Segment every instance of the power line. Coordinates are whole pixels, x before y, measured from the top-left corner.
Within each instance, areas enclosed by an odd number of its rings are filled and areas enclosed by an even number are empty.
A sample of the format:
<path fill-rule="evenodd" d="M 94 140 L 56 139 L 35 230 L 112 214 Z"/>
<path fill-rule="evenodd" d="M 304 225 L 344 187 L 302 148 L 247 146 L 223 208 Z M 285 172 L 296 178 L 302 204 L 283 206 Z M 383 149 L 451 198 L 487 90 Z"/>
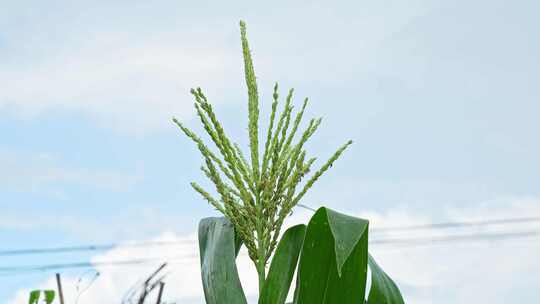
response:
<path fill-rule="evenodd" d="M 531 230 L 531 231 L 512 232 L 502 233 L 483 233 L 471 234 L 451 235 L 436 237 L 401 238 L 386 238 L 370 241 L 370 244 L 377 245 L 408 246 L 413 245 L 430 245 L 435 244 L 477 240 L 488 241 L 494 241 L 512 239 L 536 237 L 540 236 L 540 231 Z"/>
<path fill-rule="evenodd" d="M 93 263 L 91 262 L 64 263 L 42 265 L 20 266 L 16 266 L 0 267 L 0 273 L 6 272 L 19 271 L 42 271 L 72 268 L 88 268 L 98 266 L 107 266 L 130 265 L 134 265 L 147 263 L 154 260 L 146 259 L 135 259 L 131 260 L 116 261 L 98 262 Z"/>
<path fill-rule="evenodd" d="M 484 220 L 474 221 L 468 221 L 448 222 L 428 224 L 417 225 L 403 226 L 385 227 L 375 228 L 370 228 L 370 232 L 379 232 L 402 231 L 415 230 L 438 229 L 460 228 L 467 227 L 477 227 L 495 225 L 505 225 L 512 224 L 529 223 L 540 222 L 540 217 L 519 217 L 515 218 L 504 218 Z M 316 213 L 316 209 L 304 204 L 297 204 L 297 206 Z"/>
<path fill-rule="evenodd" d="M 483 233 L 455 235 L 450 235 L 438 237 L 422 238 L 388 238 L 370 241 L 370 245 L 389 245 L 401 247 L 405 246 L 430 245 L 441 244 L 472 241 L 500 241 L 514 239 L 532 238 L 540 236 L 540 231 L 533 230 L 529 231 L 504 233 Z M 64 269 L 85 268 L 89 268 L 103 266 L 124 266 L 143 265 L 154 262 L 167 260 L 168 261 L 186 258 L 186 256 L 182 257 L 164 258 L 155 258 L 137 259 L 113 261 L 89 262 L 67 263 L 39 265 L 21 266 L 16 266 L 0 267 L 0 276 L 13 275 L 24 273 Z M 194 257 L 197 255 L 193 255 L 189 257 Z"/>
<path fill-rule="evenodd" d="M 151 263 L 159 262 L 163 262 L 166 258 L 159 258 L 144 258 L 112 261 L 90 262 L 63 263 L 53 264 L 36 265 L 14 266 L 0 267 L 0 276 L 5 275 L 9 275 L 13 274 L 17 272 L 35 272 L 66 269 L 89 268 L 105 266 L 124 266 L 143 265 Z M 182 258 L 184 257 L 173 257 L 166 260 L 173 260 Z"/>
<path fill-rule="evenodd" d="M 179 241 L 146 242 L 126 243 L 115 243 L 92 245 L 74 246 L 43 248 L 16 249 L 12 250 L 4 250 L 0 251 L 0 256 L 10 256 L 23 255 L 42 254 L 67 253 L 71 252 L 98 251 L 108 250 L 119 247 L 136 247 L 159 246 L 175 245 L 186 244 L 190 244 L 194 242 L 191 240 L 181 240 Z"/>
<path fill-rule="evenodd" d="M 375 228 L 369 230 L 378 232 L 397 231 L 423 230 L 430 229 L 444 229 L 455 228 L 474 227 L 515 224 L 526 223 L 540 222 L 540 217 L 523 217 L 519 218 L 504 218 L 487 220 L 475 221 L 450 222 L 419 225 L 403 226 L 387 227 Z"/>
<path fill-rule="evenodd" d="M 309 206 L 303 204 L 297 203 L 297 206 L 308 210 L 313 212 L 317 212 L 315 211 L 317 210 Z"/>
<path fill-rule="evenodd" d="M 114 243 L 90 245 L 41 248 L 18 249 L 0 250 L 0 256 L 14 256 L 25 255 L 48 254 L 76 252 L 97 251 L 109 250 L 114 248 L 129 247 L 165 246 L 187 244 L 192 244 L 196 242 L 195 240 L 180 240 L 176 241 L 154 241 L 126 243 Z M 476 221 L 447 222 L 421 225 L 401 226 L 389 227 L 371 228 L 370 232 L 378 233 L 383 232 L 402 231 L 425 230 L 435 230 L 457 228 L 464 228 L 490 226 L 501 226 L 528 223 L 540 222 L 540 217 L 520 217 L 518 218 L 504 218 Z M 302 205 L 302 207 L 309 208 L 311 207 Z"/>

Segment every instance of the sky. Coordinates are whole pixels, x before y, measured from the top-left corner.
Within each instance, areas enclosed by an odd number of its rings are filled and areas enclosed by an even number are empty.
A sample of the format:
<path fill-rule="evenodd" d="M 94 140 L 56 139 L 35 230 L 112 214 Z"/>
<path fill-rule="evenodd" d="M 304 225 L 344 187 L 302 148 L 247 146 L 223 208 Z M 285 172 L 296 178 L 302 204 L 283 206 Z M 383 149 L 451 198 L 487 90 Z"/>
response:
<path fill-rule="evenodd" d="M 247 146 L 247 94 L 244 83 L 238 20 L 246 20 L 260 92 L 261 126 L 266 122 L 274 83 L 278 81 L 282 94 L 294 86 L 296 103 L 309 96 L 308 117 L 323 116 L 323 123 L 307 149 L 322 160 L 348 139 L 355 141 L 302 202 L 315 208 L 323 206 L 369 219 L 373 229 L 454 221 L 469 221 L 540 216 L 540 143 L 538 139 L 540 104 L 540 26 L 537 16 L 540 5 L 535 1 L 311 1 L 256 3 L 251 2 L 107 1 L 80 2 L 74 1 L 0 1 L 0 250 L 161 240 L 180 240 L 178 246 L 149 248 L 120 247 L 100 252 L 0 257 L 0 267 L 90 262 L 101 275 L 79 298 L 79 303 L 118 303 L 125 291 L 157 265 L 98 267 L 98 261 L 151 257 L 177 259 L 170 266 L 164 300 L 198 304 L 203 302 L 199 279 L 196 228 L 200 218 L 217 215 L 189 186 L 190 180 L 205 183 L 199 168 L 201 160 L 195 148 L 170 121 L 173 115 L 200 133 L 189 88 L 202 86 L 230 136 Z M 538 301 L 540 238 L 501 240 L 404 247 L 373 245 L 371 250 L 381 266 L 398 282 L 407 303 L 530 303 Z M 28 290 L 53 286 L 53 271 L 0 275 L 0 303 L 25 303 Z M 537 222 L 515 225 L 435 232 L 401 231 L 401 238 L 459 233 L 540 231 Z M 252 300 L 256 293 L 252 268 L 245 254 L 241 254 L 238 262 L 245 290 Z M 67 297 L 75 299 L 78 279 L 86 269 L 62 270 Z M 286 223 L 308 222 L 309 211 L 298 209 Z"/>

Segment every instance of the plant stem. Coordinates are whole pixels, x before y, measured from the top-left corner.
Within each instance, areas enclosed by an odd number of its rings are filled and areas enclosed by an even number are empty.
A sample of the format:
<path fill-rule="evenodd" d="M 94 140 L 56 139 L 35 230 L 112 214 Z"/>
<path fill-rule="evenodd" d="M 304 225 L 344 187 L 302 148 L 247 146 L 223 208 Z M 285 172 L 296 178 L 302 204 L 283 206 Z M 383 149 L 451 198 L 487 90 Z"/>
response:
<path fill-rule="evenodd" d="M 258 277 L 259 287 L 259 294 L 261 294 L 265 281 L 265 267 L 264 258 L 263 260 L 259 260 L 259 262 L 257 266 Z"/>
<path fill-rule="evenodd" d="M 261 293 L 265 282 L 265 274 L 266 258 L 265 260 L 266 254 L 266 248 L 264 243 L 263 228 L 262 222 L 263 218 L 262 216 L 262 212 L 260 212 L 260 208 L 258 208 L 258 227 L 257 231 L 258 237 L 258 259 L 256 265 L 255 265 L 258 273 L 259 293 Z"/>
<path fill-rule="evenodd" d="M 257 231 L 258 247 L 258 259 L 256 264 L 256 268 L 258 273 L 259 291 L 261 295 L 265 280 L 266 252 L 267 250 L 265 242 L 264 232 L 265 228 L 265 220 L 263 210 L 263 202 L 261 199 L 260 192 L 255 195 Z M 257 190 L 259 186 L 257 180 L 255 187 Z"/>

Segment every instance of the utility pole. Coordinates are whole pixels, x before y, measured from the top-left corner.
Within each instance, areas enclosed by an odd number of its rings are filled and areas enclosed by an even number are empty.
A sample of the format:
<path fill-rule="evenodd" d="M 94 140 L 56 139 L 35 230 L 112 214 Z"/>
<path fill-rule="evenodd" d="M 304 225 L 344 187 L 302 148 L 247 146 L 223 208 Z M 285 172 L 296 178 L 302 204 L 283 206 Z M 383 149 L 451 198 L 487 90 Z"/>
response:
<path fill-rule="evenodd" d="M 60 273 L 56 273 L 56 277 L 58 292 L 59 296 L 60 304 L 64 304 L 64 300 L 62 288 L 61 282 Z"/>

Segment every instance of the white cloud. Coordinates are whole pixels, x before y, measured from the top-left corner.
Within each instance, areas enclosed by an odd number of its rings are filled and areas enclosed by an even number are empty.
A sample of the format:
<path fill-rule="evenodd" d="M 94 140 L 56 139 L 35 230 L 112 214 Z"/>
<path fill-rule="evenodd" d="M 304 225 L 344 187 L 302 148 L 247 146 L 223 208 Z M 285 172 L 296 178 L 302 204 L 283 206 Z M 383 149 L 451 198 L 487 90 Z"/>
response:
<path fill-rule="evenodd" d="M 240 78 L 241 66 L 234 65 L 241 62 L 240 55 L 235 53 L 234 61 L 230 49 L 203 46 L 191 47 L 187 44 L 166 42 L 153 38 L 135 42 L 125 34 L 102 34 L 93 38 L 91 46 L 83 45 L 62 45 L 59 52 L 61 56 L 46 54 L 40 59 L 27 59 L 26 65 L 7 65 L 0 70 L 0 82 L 11 84 L 4 88 L 0 94 L 0 109 L 4 108 L 20 117 L 32 117 L 47 111 L 58 110 L 83 114 L 105 125 L 124 132 L 139 133 L 162 127 L 170 123 L 170 117 L 175 115 L 181 118 L 190 118 L 194 112 L 192 108 L 193 100 L 189 92 L 190 87 L 202 86 L 217 90 L 227 85 L 233 92 L 239 92 L 230 84 L 231 74 L 237 70 Z M 211 100 L 217 104 L 223 100 Z M 238 82 L 235 86 L 239 87 L 242 83 Z M 231 72 L 231 67 L 238 67 Z"/>
<path fill-rule="evenodd" d="M 79 8 L 67 17 L 57 11 L 47 11 L 49 19 L 37 14 L 30 24 L 39 24 L 39 28 L 34 30 L 26 24 L 17 31 L 10 31 L 5 36 L 10 48 L 6 49 L 7 59 L 0 61 L 0 83 L 10 83 L 0 93 L 0 109 L 5 108 L 21 118 L 58 110 L 87 115 L 101 123 L 119 130 L 138 133 L 168 126 L 170 116 L 190 117 L 193 113 L 189 88 L 200 85 L 217 93 L 212 101 L 218 103 L 227 100 L 241 100 L 245 93 L 242 77 L 242 62 L 237 24 L 240 5 L 222 7 L 218 5 L 211 11 L 163 4 L 140 11 L 141 7 L 106 5 L 95 5 Z M 367 7 L 338 8 L 342 16 L 337 19 L 334 10 L 317 4 L 293 6 L 285 12 L 271 6 L 257 8 L 257 17 L 246 15 L 254 21 L 250 34 L 256 67 L 261 80 L 261 90 L 270 90 L 275 80 L 290 82 L 295 86 L 320 82 L 331 83 L 343 83 L 344 78 L 357 80 L 356 67 L 369 65 L 382 40 L 396 32 L 426 10 L 420 0 L 401 5 L 363 4 Z M 113 18 L 124 27 L 104 26 L 95 20 Z M 25 15 L 26 9 L 17 8 L 5 18 L 14 18 L 18 15 Z M 300 13 L 307 18 L 307 22 L 298 23 L 290 30 Z M 152 18 L 169 20 L 159 27 Z M 175 20 L 184 20 L 180 24 L 167 19 L 172 12 Z M 338 21 L 321 24 L 322 19 Z M 147 20 L 145 26 L 140 25 L 141 20 Z M 65 7 L 67 13 L 74 7 Z M 321 45 L 321 39 L 329 42 Z M 276 18 L 284 22 L 275 23 Z"/>

